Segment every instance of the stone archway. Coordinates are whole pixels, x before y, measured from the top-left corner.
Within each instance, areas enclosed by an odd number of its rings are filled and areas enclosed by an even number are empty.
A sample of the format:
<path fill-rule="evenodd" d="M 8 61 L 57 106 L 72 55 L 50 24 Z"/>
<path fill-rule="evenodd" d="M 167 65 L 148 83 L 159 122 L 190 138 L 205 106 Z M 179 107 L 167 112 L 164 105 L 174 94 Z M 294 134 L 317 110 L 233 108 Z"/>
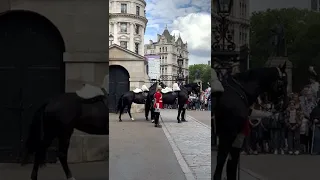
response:
<path fill-rule="evenodd" d="M 41 15 L 32 11 L 14 10 L 0 14 L 0 81 L 5 88 L 0 88 L 0 162 L 14 162 L 19 161 L 22 149 L 29 130 L 29 124 L 31 123 L 34 113 L 44 101 L 54 96 L 64 92 L 65 86 L 65 72 L 63 60 L 63 54 L 65 51 L 65 47 L 63 39 L 58 29 L 48 19 Z M 52 161 L 56 161 L 53 156 Z"/>
<path fill-rule="evenodd" d="M 119 100 L 122 95 L 130 90 L 130 84 L 129 80 L 130 76 L 127 70 L 123 67 L 119 65 L 113 65 L 109 66 L 109 112 L 111 113 L 115 113 L 117 109 L 117 104 Z"/>

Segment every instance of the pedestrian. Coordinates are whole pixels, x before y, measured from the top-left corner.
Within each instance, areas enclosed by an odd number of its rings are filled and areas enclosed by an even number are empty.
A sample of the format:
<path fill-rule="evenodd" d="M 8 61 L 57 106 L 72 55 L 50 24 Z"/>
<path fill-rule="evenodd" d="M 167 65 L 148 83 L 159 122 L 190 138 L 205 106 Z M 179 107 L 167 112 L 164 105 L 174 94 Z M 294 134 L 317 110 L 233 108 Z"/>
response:
<path fill-rule="evenodd" d="M 301 93 L 301 95 L 299 98 L 300 106 L 302 110 L 304 117 L 304 118 L 308 120 L 308 124 L 311 125 L 312 123 L 310 117 L 310 115 L 312 111 L 316 106 L 316 100 L 312 94 L 311 89 L 310 91 L 310 86 L 306 85 L 308 86 L 305 86 Z M 307 138 L 306 142 L 304 142 L 308 148 L 308 152 L 311 152 L 312 136 L 313 132 L 309 125 L 308 129 Z"/>
<path fill-rule="evenodd" d="M 288 152 L 291 156 L 294 152 L 295 155 L 299 155 L 300 153 L 300 128 L 303 116 L 301 109 L 296 109 L 295 101 L 291 100 L 288 108 L 286 112 L 286 124 L 288 131 L 287 130 L 288 136 Z"/>
<path fill-rule="evenodd" d="M 154 101 L 155 117 L 155 127 L 161 127 L 159 120 L 160 116 L 160 109 L 163 109 L 163 103 L 162 99 L 161 86 L 158 86 L 157 89 L 156 93 L 154 95 Z"/>
<path fill-rule="evenodd" d="M 208 111 L 211 111 L 211 102 L 212 104 L 211 99 L 211 93 L 208 97 L 208 101 L 207 99 L 208 103 Z"/>
<path fill-rule="evenodd" d="M 274 108 L 272 117 L 271 128 L 271 134 L 270 132 L 271 138 L 272 146 L 274 154 L 276 155 L 280 153 L 283 155 L 284 155 L 285 143 L 285 130 L 284 132 L 285 124 L 285 114 L 281 109 L 283 102 L 281 102 Z"/>

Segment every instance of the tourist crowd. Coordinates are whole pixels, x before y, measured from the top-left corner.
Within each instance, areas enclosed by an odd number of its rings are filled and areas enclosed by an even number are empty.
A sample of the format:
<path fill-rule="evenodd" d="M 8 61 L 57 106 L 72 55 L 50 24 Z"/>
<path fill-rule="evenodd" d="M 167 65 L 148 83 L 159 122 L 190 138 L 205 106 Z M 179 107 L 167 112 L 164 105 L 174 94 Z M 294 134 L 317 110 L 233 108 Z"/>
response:
<path fill-rule="evenodd" d="M 189 95 L 188 103 L 188 105 L 187 109 L 190 110 L 202 111 L 209 110 L 210 112 L 211 108 L 211 89 L 210 87 L 205 90 L 206 91 L 201 91 L 200 95 L 192 93 Z"/>
<path fill-rule="evenodd" d="M 318 93 L 319 87 L 319 83 L 312 79 L 311 78 L 311 83 L 305 86 L 300 93 L 293 93 L 289 94 L 289 100 L 287 109 L 283 110 L 267 101 L 265 97 L 259 97 L 253 108 L 260 110 L 272 112 L 272 116 L 267 118 L 257 119 L 251 119 L 249 120 L 251 127 L 250 135 L 247 137 L 243 146 L 243 153 L 248 154 L 270 153 L 279 154 L 283 154 L 298 155 L 302 153 L 319 153 L 314 150 L 315 144 L 319 147 L 320 143 L 319 140 L 315 140 L 314 135 L 319 135 L 319 131 L 317 127 L 318 124 L 310 117 L 311 111 L 316 107 L 319 98 Z"/>

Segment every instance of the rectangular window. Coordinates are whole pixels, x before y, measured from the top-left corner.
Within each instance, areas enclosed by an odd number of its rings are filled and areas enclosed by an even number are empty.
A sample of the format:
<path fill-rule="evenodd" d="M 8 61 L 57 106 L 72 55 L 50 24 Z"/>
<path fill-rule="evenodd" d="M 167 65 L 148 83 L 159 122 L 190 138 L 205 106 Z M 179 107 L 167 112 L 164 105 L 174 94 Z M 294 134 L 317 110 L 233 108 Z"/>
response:
<path fill-rule="evenodd" d="M 120 22 L 120 32 L 125 33 L 127 33 L 127 23 L 122 22 L 121 24 Z"/>
<path fill-rule="evenodd" d="M 139 43 L 135 43 L 135 53 L 138 54 L 139 54 Z"/>
<path fill-rule="evenodd" d="M 127 49 L 127 41 L 120 41 L 120 46 Z"/>
<path fill-rule="evenodd" d="M 127 4 L 121 4 L 121 13 L 127 13 Z"/>
<path fill-rule="evenodd" d="M 140 29 L 140 25 L 136 24 L 135 31 L 136 34 L 139 34 Z"/>
<path fill-rule="evenodd" d="M 138 6 L 136 6 L 136 15 L 139 16 L 140 16 L 140 7 Z"/>

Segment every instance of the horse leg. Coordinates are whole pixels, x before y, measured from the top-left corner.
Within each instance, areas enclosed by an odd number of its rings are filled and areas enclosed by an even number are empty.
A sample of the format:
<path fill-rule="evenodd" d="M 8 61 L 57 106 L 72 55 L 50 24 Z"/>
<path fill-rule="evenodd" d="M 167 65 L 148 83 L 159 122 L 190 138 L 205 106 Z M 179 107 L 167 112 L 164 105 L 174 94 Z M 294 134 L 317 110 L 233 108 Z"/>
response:
<path fill-rule="evenodd" d="M 182 109 L 181 118 L 183 122 L 187 122 L 187 120 L 185 118 L 186 108 L 183 107 Z"/>
<path fill-rule="evenodd" d="M 155 118 L 155 114 L 154 109 L 155 108 L 151 107 L 151 120 L 154 120 Z"/>
<path fill-rule="evenodd" d="M 132 103 L 129 103 L 128 108 L 128 113 L 131 120 L 134 121 L 134 119 L 131 114 L 131 107 Z"/>
<path fill-rule="evenodd" d="M 67 179 L 70 180 L 75 180 L 75 179 L 72 174 L 70 169 L 69 168 L 67 160 L 68 158 L 68 149 L 69 149 L 71 134 L 73 133 L 66 133 L 68 134 L 63 133 L 60 137 L 59 135 L 59 156 L 58 154 L 59 160 L 64 171 Z"/>
<path fill-rule="evenodd" d="M 126 106 L 121 106 L 119 116 L 119 122 L 121 122 L 122 121 L 121 116 L 123 114 L 125 107 Z"/>
<path fill-rule="evenodd" d="M 38 180 L 38 172 L 40 164 L 40 160 L 39 153 L 36 153 L 34 159 L 34 163 L 31 175 L 31 180 Z"/>
<path fill-rule="evenodd" d="M 237 178 L 237 170 L 240 154 L 241 148 L 236 148 L 232 147 L 230 153 L 230 157 L 227 163 L 227 179 L 230 180 L 236 180 Z"/>
<path fill-rule="evenodd" d="M 146 102 L 145 105 L 145 117 L 148 122 L 149 119 L 148 118 L 150 107 L 148 104 L 148 102 Z"/>
<path fill-rule="evenodd" d="M 178 116 L 177 117 L 178 123 L 181 123 L 180 116 L 181 111 L 182 109 L 180 105 L 178 105 Z"/>
<path fill-rule="evenodd" d="M 213 180 L 221 180 L 222 178 L 222 174 L 225 162 L 228 156 L 230 147 L 231 145 L 227 138 L 223 138 L 223 136 L 219 136 L 219 143 L 218 148 L 217 161 L 216 168 L 214 174 Z"/>
<path fill-rule="evenodd" d="M 54 138 L 54 134 L 49 131 L 49 134 L 44 134 L 44 138 L 43 139 L 40 143 L 39 147 L 36 152 L 35 154 L 34 161 L 33 169 L 31 175 L 31 179 L 33 180 L 37 180 L 38 178 L 38 173 L 39 167 L 41 167 L 45 165 L 46 153 L 47 150 L 51 144 Z"/>

